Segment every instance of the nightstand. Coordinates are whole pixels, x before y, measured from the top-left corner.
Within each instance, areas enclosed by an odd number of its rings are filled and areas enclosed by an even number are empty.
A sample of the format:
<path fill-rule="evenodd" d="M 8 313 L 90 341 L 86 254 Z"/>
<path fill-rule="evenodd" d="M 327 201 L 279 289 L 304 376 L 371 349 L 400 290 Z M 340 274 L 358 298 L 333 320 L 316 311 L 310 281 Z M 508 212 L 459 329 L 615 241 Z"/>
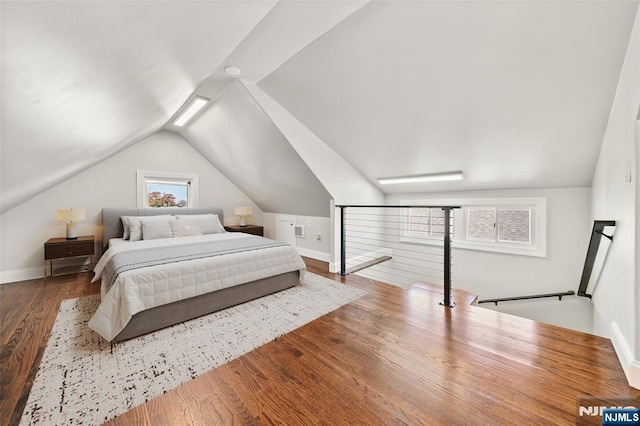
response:
<path fill-rule="evenodd" d="M 56 238 L 49 239 L 44 245 L 44 276 L 45 284 L 48 276 L 62 275 L 70 273 L 86 272 L 92 269 L 94 264 L 95 244 L 94 236 L 80 236 L 76 239 Z M 74 267 L 63 267 L 55 270 L 52 263 L 56 260 L 75 258 L 79 258 L 84 257 L 90 258 L 91 262 L 90 269 L 83 269 L 79 270 Z"/>
<path fill-rule="evenodd" d="M 224 227 L 226 231 L 231 232 L 241 232 L 261 236 L 263 236 L 263 226 L 248 224 L 247 226 L 243 227 L 238 225 L 226 226 Z"/>

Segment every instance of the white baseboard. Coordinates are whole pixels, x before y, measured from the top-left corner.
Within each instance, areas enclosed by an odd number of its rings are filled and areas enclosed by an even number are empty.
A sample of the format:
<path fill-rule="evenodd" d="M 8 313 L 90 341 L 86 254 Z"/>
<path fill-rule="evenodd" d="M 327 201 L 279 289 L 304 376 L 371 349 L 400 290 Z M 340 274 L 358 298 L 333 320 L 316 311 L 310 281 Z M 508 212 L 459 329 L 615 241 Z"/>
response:
<path fill-rule="evenodd" d="M 611 341 L 624 371 L 630 386 L 640 390 L 640 360 L 634 359 L 633 353 L 616 322 L 614 321 L 610 324 L 611 332 Z"/>
<path fill-rule="evenodd" d="M 627 375 L 629 382 L 630 386 L 640 390 L 640 360 L 634 360 L 630 366 L 628 376 Z"/>
<path fill-rule="evenodd" d="M 39 279 L 43 278 L 44 274 L 43 268 L 29 268 L 25 269 L 2 271 L 0 273 L 0 284 L 4 284 L 22 281 L 35 279 Z"/>
<path fill-rule="evenodd" d="M 327 253 L 317 251 L 303 248 L 299 247 L 295 247 L 301 256 L 309 257 L 318 260 L 326 262 L 330 262 L 330 255 Z"/>

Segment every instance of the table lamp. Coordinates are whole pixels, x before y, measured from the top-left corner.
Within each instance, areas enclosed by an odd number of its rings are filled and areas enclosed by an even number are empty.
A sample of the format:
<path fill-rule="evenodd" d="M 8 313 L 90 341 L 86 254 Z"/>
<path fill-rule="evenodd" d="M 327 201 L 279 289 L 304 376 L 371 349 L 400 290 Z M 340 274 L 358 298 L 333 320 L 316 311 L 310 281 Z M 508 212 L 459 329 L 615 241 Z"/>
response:
<path fill-rule="evenodd" d="M 234 213 L 236 216 L 240 216 L 240 227 L 245 227 L 247 226 L 247 222 L 246 217 L 252 215 L 253 211 L 252 212 L 252 207 L 235 207 L 234 209 Z"/>
<path fill-rule="evenodd" d="M 57 221 L 62 222 L 66 222 L 66 239 L 77 239 L 77 224 L 76 222 L 85 220 L 86 215 L 85 213 L 85 209 L 61 209 L 57 211 Z"/>

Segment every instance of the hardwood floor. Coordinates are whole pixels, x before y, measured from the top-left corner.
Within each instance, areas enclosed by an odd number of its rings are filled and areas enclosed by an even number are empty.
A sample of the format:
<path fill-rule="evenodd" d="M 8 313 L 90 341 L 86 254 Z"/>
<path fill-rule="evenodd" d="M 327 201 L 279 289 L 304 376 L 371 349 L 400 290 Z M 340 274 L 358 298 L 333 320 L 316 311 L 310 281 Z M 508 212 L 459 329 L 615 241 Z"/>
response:
<path fill-rule="evenodd" d="M 49 277 L 45 286 L 43 279 L 0 285 L 0 397 L 0 424 L 18 424 L 44 350 L 62 300 L 100 292 L 99 283 L 90 284 L 90 273 Z"/>
<path fill-rule="evenodd" d="M 309 271 L 367 290 L 367 295 L 290 333 L 114 419 L 112 425 L 150 424 L 157 425 L 267 424 L 360 424 L 377 425 L 400 424 L 576 424 L 577 398 L 588 396 L 630 398 L 640 402 L 640 392 L 629 387 L 610 342 L 605 339 L 468 305 L 470 299 L 464 294 L 456 295 L 457 306 L 452 310 L 438 305 L 443 296 L 426 287 L 416 286 L 407 290 L 355 276 L 340 277 L 328 272 L 326 263 L 305 258 Z M 1 425 L 17 424 L 61 300 L 99 292 L 98 285 L 89 284 L 89 274 L 49 279 L 46 288 L 40 280 L 0 286 L 1 352 Z"/>

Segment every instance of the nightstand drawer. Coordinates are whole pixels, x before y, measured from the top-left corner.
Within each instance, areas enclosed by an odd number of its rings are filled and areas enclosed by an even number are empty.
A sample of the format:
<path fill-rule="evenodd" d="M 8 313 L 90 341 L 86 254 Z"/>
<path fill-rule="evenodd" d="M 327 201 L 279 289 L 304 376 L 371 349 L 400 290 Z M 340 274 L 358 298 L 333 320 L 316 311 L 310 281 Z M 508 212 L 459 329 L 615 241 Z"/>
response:
<path fill-rule="evenodd" d="M 85 272 L 93 268 L 94 264 L 95 244 L 94 236 L 80 236 L 76 239 L 56 238 L 50 238 L 44 245 L 44 281 L 46 286 L 47 276 L 61 275 L 71 273 Z M 87 257 L 90 261 L 90 268 L 87 269 L 86 261 L 83 263 L 84 267 L 78 268 L 69 265 L 54 269 L 54 262 L 60 262 L 66 259 L 78 258 L 81 257 Z"/>
<path fill-rule="evenodd" d="M 72 242 L 55 244 L 45 244 L 45 259 L 55 259 L 80 256 L 94 255 L 94 241 L 76 241 Z"/>

